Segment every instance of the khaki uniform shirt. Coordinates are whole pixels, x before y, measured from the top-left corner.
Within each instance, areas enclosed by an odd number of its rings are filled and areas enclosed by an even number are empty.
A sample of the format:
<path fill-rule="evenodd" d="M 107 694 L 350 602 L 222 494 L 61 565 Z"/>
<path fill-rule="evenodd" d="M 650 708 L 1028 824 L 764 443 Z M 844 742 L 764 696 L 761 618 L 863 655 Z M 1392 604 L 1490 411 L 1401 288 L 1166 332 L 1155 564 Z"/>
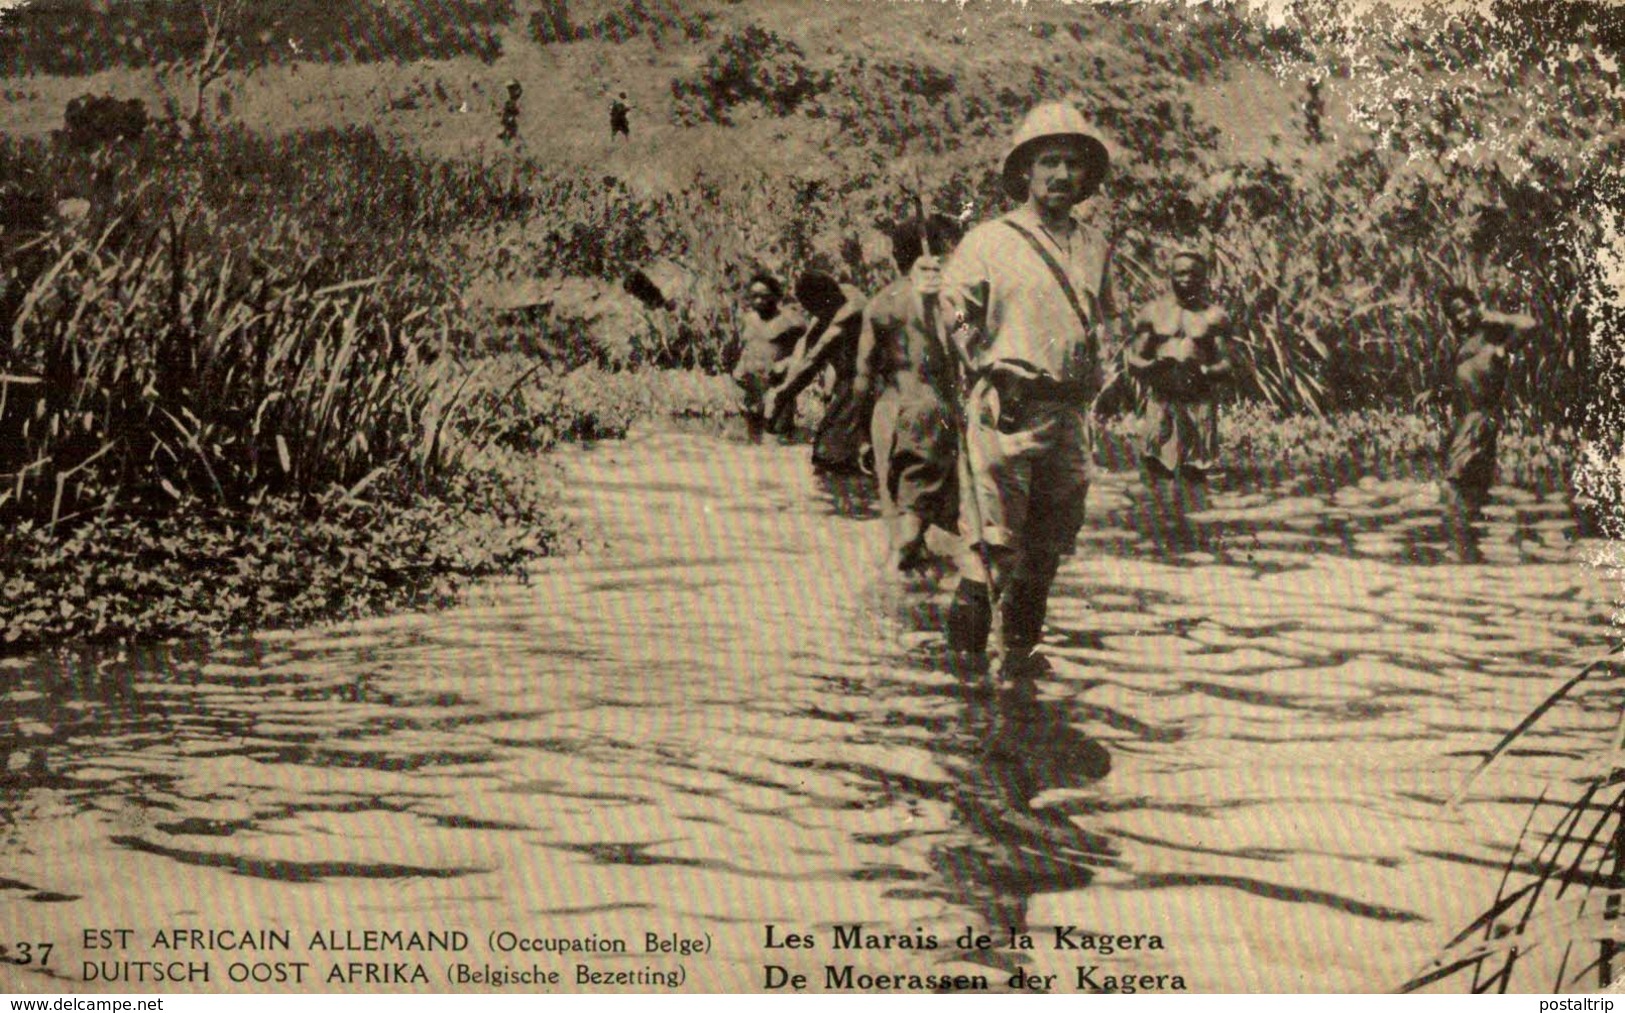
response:
<path fill-rule="evenodd" d="M 974 372 L 983 372 L 998 364 L 1092 391 L 1099 389 L 1101 331 L 1112 306 L 1108 279 L 1110 248 L 1106 237 L 1095 228 L 1078 221 L 1063 245 L 1044 230 L 1035 211 L 1024 206 L 998 220 L 980 225 L 968 234 L 944 268 L 942 301 L 958 350 Z M 1022 235 L 1005 223 L 1013 220 L 1042 242 L 1065 271 L 1088 319 L 1081 321 L 1050 269 Z"/>

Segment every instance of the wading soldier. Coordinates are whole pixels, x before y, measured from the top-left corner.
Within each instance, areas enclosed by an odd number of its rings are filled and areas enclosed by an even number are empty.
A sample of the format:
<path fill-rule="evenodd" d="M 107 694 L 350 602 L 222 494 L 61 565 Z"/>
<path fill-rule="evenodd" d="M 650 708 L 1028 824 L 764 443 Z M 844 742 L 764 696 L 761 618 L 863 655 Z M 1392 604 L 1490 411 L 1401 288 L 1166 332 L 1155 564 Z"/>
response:
<path fill-rule="evenodd" d="M 1142 477 L 1150 488 L 1159 491 L 1166 481 L 1172 479 L 1177 493 L 1182 493 L 1187 483 L 1199 488 L 1218 461 L 1219 450 L 1217 400 L 1218 387 L 1228 379 L 1232 369 L 1226 347 L 1230 324 L 1225 310 L 1211 301 L 1207 288 L 1208 262 L 1201 254 L 1186 250 L 1175 254 L 1170 271 L 1171 291 L 1142 308 L 1135 317 L 1133 340 L 1126 359 L 1130 370 L 1147 388 L 1141 444 Z"/>
<path fill-rule="evenodd" d="M 957 652 L 985 650 L 995 619 L 999 628 L 992 640 L 992 672 L 1001 682 L 1042 668 L 1025 664 L 1041 636 L 1050 586 L 1062 557 L 1071 553 L 1084 518 L 1089 456 L 1088 406 L 1099 389 L 1104 325 L 1110 306 L 1108 279 L 1109 244 L 1104 234 L 1074 217 L 1074 209 L 1098 191 L 1109 166 L 1108 151 L 1071 104 L 1050 103 L 1032 109 L 1017 131 L 1002 165 L 1003 188 L 1021 207 L 970 232 L 940 275 L 942 310 L 953 323 L 952 340 L 966 370 L 965 432 L 960 469 L 960 527 L 966 546 L 961 580 L 949 617 L 949 643 Z"/>
<path fill-rule="evenodd" d="M 807 321 L 794 307 L 783 306 L 783 288 L 775 277 L 760 271 L 749 279 L 745 295 L 746 306 L 740 328 L 741 352 L 732 374 L 743 393 L 742 410 L 750 439 L 759 441 L 764 431 L 787 438 L 793 429 L 795 405 L 793 398 L 783 398 L 770 412 L 764 408 L 767 393 L 780 384 L 797 345 L 807 331 Z"/>
<path fill-rule="evenodd" d="M 865 299 L 855 287 L 841 284 L 827 275 L 809 271 L 796 282 L 795 298 L 812 320 L 807 341 L 788 368 L 783 382 L 767 399 L 767 415 L 777 415 L 783 402 L 791 403 L 828 366 L 835 376 L 830 399 L 814 434 L 812 462 L 817 471 L 836 473 L 859 472 L 863 444 L 867 436 L 870 400 L 855 396 L 854 386 Z"/>
<path fill-rule="evenodd" d="M 1451 381 L 1452 428 L 1444 455 L 1445 482 L 1442 493 L 1452 521 L 1464 525 L 1476 517 L 1488 500 L 1488 491 L 1494 479 L 1503 396 L 1512 349 L 1537 325 L 1528 315 L 1501 313 L 1483 310 L 1475 293 L 1467 287 L 1451 286 L 1443 295 L 1444 310 L 1457 341 Z"/>
<path fill-rule="evenodd" d="M 854 395 L 861 402 L 877 389 L 871 427 L 877 482 L 891 541 L 887 568 L 908 571 L 926 561 L 925 538 L 930 525 L 952 530 L 957 520 L 955 389 L 955 363 L 937 328 L 938 314 L 918 292 L 911 273 L 928 248 L 932 256 L 926 262 L 931 270 L 937 267 L 936 255 L 946 256 L 958 242 L 961 231 L 955 219 L 940 214 L 923 223 L 918 217 L 899 224 L 892 233 L 893 257 L 903 276 L 877 294 L 866 309 L 858 353 Z"/>

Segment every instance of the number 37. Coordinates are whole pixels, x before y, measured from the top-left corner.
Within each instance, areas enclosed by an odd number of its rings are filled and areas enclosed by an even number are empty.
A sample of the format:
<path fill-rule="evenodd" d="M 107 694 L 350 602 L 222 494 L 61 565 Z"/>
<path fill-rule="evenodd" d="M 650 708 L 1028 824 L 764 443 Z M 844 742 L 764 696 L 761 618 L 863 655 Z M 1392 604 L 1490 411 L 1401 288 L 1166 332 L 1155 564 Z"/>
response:
<path fill-rule="evenodd" d="M 15 965 L 26 966 L 33 965 L 48 966 L 53 944 L 49 943 L 34 943 L 22 942 L 7 946 L 0 943 L 0 959 Z"/>

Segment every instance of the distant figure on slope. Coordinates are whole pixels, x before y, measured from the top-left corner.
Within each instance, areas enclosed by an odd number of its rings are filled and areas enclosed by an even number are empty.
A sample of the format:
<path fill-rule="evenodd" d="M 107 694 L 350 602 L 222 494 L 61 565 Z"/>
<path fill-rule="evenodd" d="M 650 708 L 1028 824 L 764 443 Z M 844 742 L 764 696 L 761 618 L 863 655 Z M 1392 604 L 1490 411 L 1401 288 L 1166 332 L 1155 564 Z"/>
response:
<path fill-rule="evenodd" d="M 524 90 L 518 80 L 510 80 L 507 85 L 507 97 L 500 115 L 501 130 L 498 139 L 504 143 L 510 143 L 519 139 L 520 110 L 520 99 Z"/>
<path fill-rule="evenodd" d="M 766 405 L 767 394 L 781 383 L 797 345 L 807 332 L 807 321 L 796 309 L 783 306 L 783 287 L 776 278 L 765 272 L 757 272 L 747 283 L 740 330 L 741 352 L 732 374 L 742 391 L 742 410 L 749 438 L 758 443 L 765 432 L 787 439 L 794 428 L 795 398 L 779 398 L 770 406 Z"/>
<path fill-rule="evenodd" d="M 610 126 L 612 140 L 619 136 L 630 137 L 630 131 L 629 116 L 631 108 L 627 101 L 626 93 L 622 91 L 611 103 L 609 112 Z"/>
<path fill-rule="evenodd" d="M 1325 103 L 1321 92 L 1322 84 L 1316 80 L 1311 80 L 1306 83 L 1306 93 L 1303 105 L 1303 114 L 1306 139 L 1309 144 L 1316 145 L 1323 143 L 1325 139 L 1323 125 Z"/>
<path fill-rule="evenodd" d="M 854 389 L 865 298 L 857 289 L 819 272 L 806 272 L 797 282 L 795 296 L 813 321 L 804 347 L 790 366 L 782 385 L 769 395 L 768 410 L 772 415 L 781 401 L 792 400 L 828 367 L 834 371 L 834 382 L 830 399 L 815 432 L 812 462 L 817 471 L 840 474 L 859 472 L 868 431 L 870 402 L 867 397 L 859 398 Z"/>
<path fill-rule="evenodd" d="M 934 295 L 927 300 L 916 288 L 911 273 L 919 262 L 932 269 L 956 247 L 962 231 L 956 219 L 938 214 L 925 222 L 910 218 L 892 230 L 893 258 L 903 275 L 876 295 L 865 310 L 853 389 L 854 399 L 867 400 L 872 388 L 879 392 L 872 413 L 871 430 L 878 489 L 889 530 L 890 550 L 886 565 L 889 570 L 911 570 L 926 561 L 926 533 L 932 524 L 952 532 L 957 524 L 958 508 L 955 474 L 957 455 L 955 370 L 953 357 L 938 328 L 940 316 Z"/>
<path fill-rule="evenodd" d="M 1475 292 L 1465 286 L 1450 286 L 1443 294 L 1444 311 L 1458 343 L 1454 356 L 1450 388 L 1452 427 L 1444 453 L 1443 468 L 1446 481 L 1442 493 L 1453 522 L 1464 527 L 1481 513 L 1494 479 L 1503 397 L 1512 351 L 1537 325 L 1532 317 L 1521 314 L 1506 314 L 1483 310 Z"/>

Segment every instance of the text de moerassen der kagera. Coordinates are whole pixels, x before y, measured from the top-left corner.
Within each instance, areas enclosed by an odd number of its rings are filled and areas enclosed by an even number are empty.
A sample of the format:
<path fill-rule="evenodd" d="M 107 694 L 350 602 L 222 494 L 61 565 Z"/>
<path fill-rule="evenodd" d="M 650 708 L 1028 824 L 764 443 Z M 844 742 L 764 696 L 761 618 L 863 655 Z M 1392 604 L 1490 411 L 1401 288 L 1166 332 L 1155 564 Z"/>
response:
<path fill-rule="evenodd" d="M 1060 973 L 1040 974 L 1018 968 L 995 983 L 986 973 L 923 973 L 904 959 L 878 966 L 836 962 L 824 963 L 820 973 L 810 974 L 783 964 L 763 964 L 763 989 L 800 991 L 805 989 L 881 991 L 982 991 L 998 985 L 1016 989 L 1046 991 L 1064 990 L 1122 992 L 1189 990 L 1183 974 L 1166 971 L 1158 973 L 1125 973 L 1097 963 L 1076 963 L 1069 977 Z M 1085 930 L 1075 925 L 1059 925 L 1040 935 L 1009 928 L 997 935 L 967 926 L 951 941 L 921 928 L 909 933 L 870 930 L 861 924 L 834 925 L 823 940 L 813 931 L 792 931 L 770 923 L 764 927 L 763 949 L 788 953 L 821 950 L 894 954 L 898 957 L 949 950 L 972 953 L 1000 948 L 1017 951 L 1049 950 L 1077 954 L 1081 960 L 1130 951 L 1167 951 L 1161 935 L 1144 933 L 1107 933 Z"/>

